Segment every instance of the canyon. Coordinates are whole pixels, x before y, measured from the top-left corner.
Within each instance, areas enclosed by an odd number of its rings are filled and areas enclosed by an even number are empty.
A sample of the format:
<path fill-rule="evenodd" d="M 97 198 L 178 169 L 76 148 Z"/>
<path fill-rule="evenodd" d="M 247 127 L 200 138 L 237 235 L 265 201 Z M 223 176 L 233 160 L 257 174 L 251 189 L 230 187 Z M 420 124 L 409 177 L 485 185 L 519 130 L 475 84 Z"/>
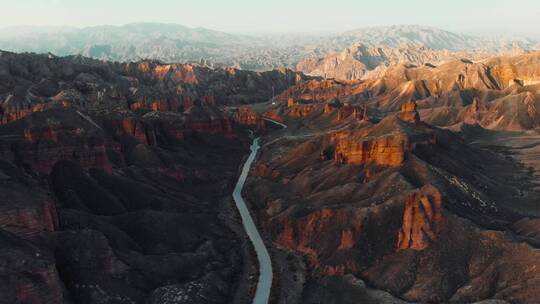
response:
<path fill-rule="evenodd" d="M 262 72 L 190 63 L 164 63 L 153 59 L 128 62 L 102 61 L 77 55 L 60 57 L 50 54 L 0 52 L 0 238 L 0 303 L 46 304 L 189 303 L 251 303 L 259 297 L 259 285 L 266 285 L 263 303 L 535 303 L 540 292 L 540 229 L 538 144 L 540 140 L 540 52 L 530 51 L 497 55 L 482 53 L 482 61 L 466 52 L 461 55 L 414 45 L 423 55 L 415 59 L 392 45 L 382 51 L 386 58 L 372 58 L 380 49 L 357 44 L 365 59 L 354 77 L 342 70 L 331 77 L 283 68 Z M 354 67 L 347 53 L 343 67 Z M 402 56 L 418 61 L 404 64 Z"/>
<path fill-rule="evenodd" d="M 2 52 L 0 57 L 1 93 L 0 118 L 1 190 L 0 227 L 3 242 L 0 292 L 3 303 L 178 303 L 179 299 L 188 303 L 242 303 L 251 297 L 251 277 L 256 271 L 257 264 L 231 197 L 240 164 L 249 147 L 248 129 L 265 131 L 265 120 L 244 104 L 269 99 L 273 89 L 284 89 L 305 76 L 286 70 L 258 73 L 230 69 L 214 70 L 186 64 L 167 65 L 149 61 L 130 64 L 107 63 L 81 57 L 61 57 Z"/>
<path fill-rule="evenodd" d="M 436 66 L 393 66 L 380 77 L 346 81 L 318 79 L 297 84 L 280 94 L 275 105 L 268 104 L 263 113 L 288 125 L 285 133 L 271 135 L 263 148 L 247 189 L 248 199 L 277 250 L 301 257 L 286 270 L 298 276 L 307 268 L 304 287 L 297 290 L 301 300 L 313 303 L 346 303 L 360 301 L 373 303 L 535 303 L 540 277 L 535 270 L 539 262 L 535 220 L 539 216 L 537 182 L 539 166 L 535 163 L 538 140 L 536 102 L 539 52 L 528 54 L 494 57 L 479 63 L 460 59 Z"/>

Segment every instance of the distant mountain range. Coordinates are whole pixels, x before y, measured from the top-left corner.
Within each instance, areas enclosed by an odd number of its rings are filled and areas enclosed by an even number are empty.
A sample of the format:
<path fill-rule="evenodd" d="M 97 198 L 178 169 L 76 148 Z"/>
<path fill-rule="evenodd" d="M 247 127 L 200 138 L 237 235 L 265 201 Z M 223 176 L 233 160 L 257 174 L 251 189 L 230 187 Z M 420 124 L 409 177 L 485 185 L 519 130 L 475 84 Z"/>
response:
<path fill-rule="evenodd" d="M 59 56 L 79 54 L 98 59 L 117 61 L 135 61 L 143 59 L 156 59 L 166 62 L 201 62 L 213 66 L 234 66 L 238 68 L 254 70 L 267 70 L 280 67 L 294 67 L 306 58 L 321 58 L 359 43 L 371 47 L 387 47 L 398 48 L 410 43 L 436 50 L 499 52 L 503 51 L 537 49 L 539 45 L 539 40 L 531 38 L 510 39 L 506 38 L 488 38 L 454 33 L 436 28 L 414 25 L 363 28 L 336 34 L 318 35 L 285 34 L 261 35 L 249 35 L 233 34 L 202 28 L 192 28 L 176 24 L 148 23 L 133 23 L 120 26 L 111 26 L 107 25 L 82 28 L 60 27 L 13 27 L 0 29 L 0 49 L 18 52 L 52 53 Z"/>
<path fill-rule="evenodd" d="M 525 53 L 528 50 L 522 48 L 502 49 L 499 51 L 483 50 L 461 51 L 451 51 L 447 49 L 432 49 L 420 44 L 410 43 L 404 43 L 397 47 L 375 47 L 359 43 L 356 43 L 340 52 L 332 52 L 325 56 L 321 57 L 309 57 L 303 60 L 296 65 L 296 70 L 309 75 L 320 76 L 327 78 L 333 78 L 341 80 L 351 80 L 378 77 L 383 75 L 389 67 L 399 64 L 409 66 L 420 66 L 424 65 L 433 67 L 446 62 L 458 60 L 475 61 L 485 59 L 496 54 L 501 55 L 516 55 Z"/>

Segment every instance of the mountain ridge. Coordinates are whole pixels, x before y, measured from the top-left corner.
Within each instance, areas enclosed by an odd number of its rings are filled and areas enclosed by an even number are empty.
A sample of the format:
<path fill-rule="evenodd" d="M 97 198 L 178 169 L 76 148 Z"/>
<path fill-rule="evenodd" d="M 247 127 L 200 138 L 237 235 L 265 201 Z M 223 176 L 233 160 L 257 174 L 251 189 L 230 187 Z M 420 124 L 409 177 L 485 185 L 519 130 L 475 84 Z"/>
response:
<path fill-rule="evenodd" d="M 509 50 L 513 48 L 524 49 L 536 49 L 539 42 L 533 38 L 516 40 L 489 38 L 455 33 L 432 27 L 413 25 L 401 25 L 361 28 L 334 34 L 307 35 L 295 34 L 265 34 L 253 35 L 228 33 L 199 27 L 194 28 L 172 23 L 137 22 L 119 26 L 113 25 L 94 26 L 76 29 L 72 28 L 65 29 L 54 27 L 46 29 L 37 26 L 33 31 L 31 27 L 0 29 L 0 49 L 19 52 L 53 53 L 60 56 L 73 55 L 77 54 L 102 60 L 117 61 L 135 61 L 143 59 L 157 59 L 168 62 L 179 62 L 184 63 L 205 61 L 217 66 L 232 66 L 244 69 L 257 70 L 268 70 L 280 67 L 293 67 L 307 57 L 323 57 L 332 52 L 340 51 L 356 43 L 360 43 L 371 46 L 396 47 L 404 43 L 420 44 L 436 50 L 445 49 L 452 51 L 469 51 L 479 49 L 493 51 Z"/>

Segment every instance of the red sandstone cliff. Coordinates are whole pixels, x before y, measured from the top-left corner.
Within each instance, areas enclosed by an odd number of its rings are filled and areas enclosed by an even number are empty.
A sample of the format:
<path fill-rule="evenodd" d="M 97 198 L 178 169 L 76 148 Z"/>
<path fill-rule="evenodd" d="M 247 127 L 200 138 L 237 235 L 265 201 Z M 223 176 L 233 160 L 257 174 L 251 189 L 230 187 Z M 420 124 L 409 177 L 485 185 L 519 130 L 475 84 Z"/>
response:
<path fill-rule="evenodd" d="M 397 245 L 398 249 L 409 249 L 422 250 L 429 246 L 430 243 L 437 239 L 438 235 L 442 228 L 444 221 L 442 213 L 442 196 L 438 189 L 431 185 L 427 185 L 422 187 L 419 191 L 415 191 L 408 194 L 403 217 L 403 223 L 399 233 L 399 237 Z"/>

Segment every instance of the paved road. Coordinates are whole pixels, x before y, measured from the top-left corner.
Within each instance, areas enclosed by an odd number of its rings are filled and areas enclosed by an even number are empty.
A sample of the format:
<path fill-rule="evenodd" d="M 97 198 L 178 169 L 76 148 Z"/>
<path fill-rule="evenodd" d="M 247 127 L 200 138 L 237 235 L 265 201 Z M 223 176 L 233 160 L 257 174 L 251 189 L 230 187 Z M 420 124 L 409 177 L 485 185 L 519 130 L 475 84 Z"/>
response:
<path fill-rule="evenodd" d="M 255 138 L 250 148 L 251 152 L 243 166 L 241 174 L 238 180 L 233 193 L 233 198 L 241 216 L 244 228 L 249 238 L 253 245 L 256 252 L 259 264 L 259 276 L 255 296 L 253 300 L 253 304 L 267 304 L 270 296 L 273 277 L 272 265 L 269 253 L 255 224 L 247 206 L 242 196 L 242 191 L 250 170 L 252 164 L 256 157 L 257 153 L 260 148 L 259 142 L 259 138 Z M 284 124 L 269 118 L 264 117 L 263 119 L 270 122 L 278 125 L 284 128 L 288 127 Z"/>
<path fill-rule="evenodd" d="M 242 171 L 233 193 L 233 198 L 240 213 L 244 228 L 255 249 L 259 263 L 260 270 L 258 282 L 253 304 L 267 304 L 269 299 L 273 277 L 272 266 L 270 256 L 267 249 L 255 224 L 247 206 L 242 196 L 242 191 L 251 166 L 260 147 L 259 144 L 259 138 L 255 138 L 250 148 L 251 152 L 242 169 Z"/>
<path fill-rule="evenodd" d="M 275 120 L 271 119 L 267 117 L 263 117 L 263 121 L 264 120 L 271 122 L 280 126 L 285 129 L 286 128 L 288 127 L 284 124 Z"/>

